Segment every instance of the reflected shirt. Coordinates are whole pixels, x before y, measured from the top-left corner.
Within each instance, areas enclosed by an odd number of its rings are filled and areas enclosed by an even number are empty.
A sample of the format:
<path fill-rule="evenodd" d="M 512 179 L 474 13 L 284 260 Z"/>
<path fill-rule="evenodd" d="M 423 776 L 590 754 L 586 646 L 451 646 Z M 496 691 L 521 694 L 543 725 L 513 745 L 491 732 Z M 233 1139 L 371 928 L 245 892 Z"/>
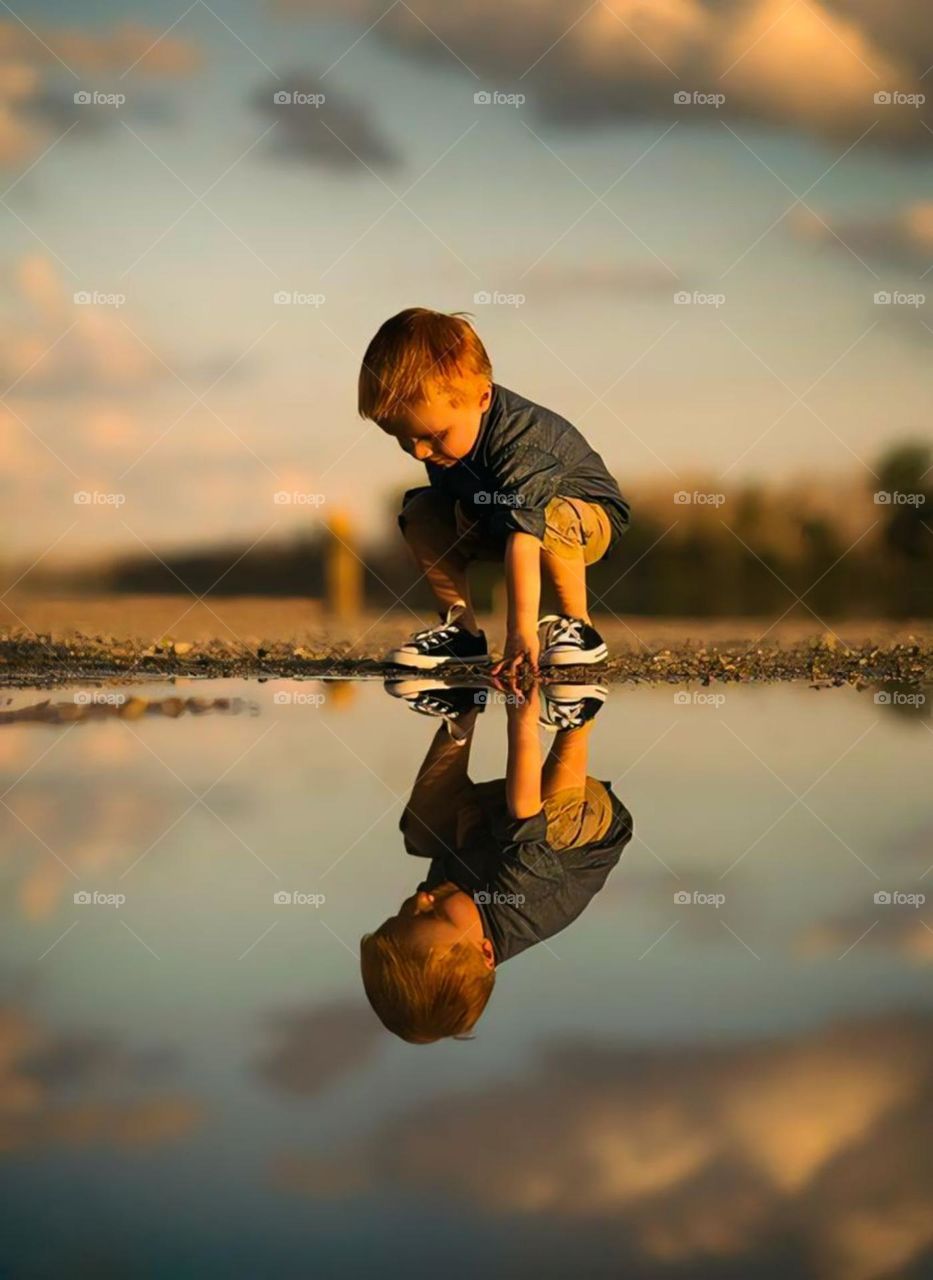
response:
<path fill-rule="evenodd" d="M 463 846 L 432 859 L 428 875 L 418 889 L 429 891 L 448 880 L 473 897 L 482 919 L 485 936 L 491 941 L 497 965 L 563 930 L 579 916 L 603 885 L 632 836 L 633 826 L 630 813 L 605 783 L 613 811 L 606 834 L 593 843 L 556 852 L 547 841 L 547 820 L 543 809 L 531 818 L 517 819 L 509 815 L 503 798 L 487 807 L 482 819 Z"/>

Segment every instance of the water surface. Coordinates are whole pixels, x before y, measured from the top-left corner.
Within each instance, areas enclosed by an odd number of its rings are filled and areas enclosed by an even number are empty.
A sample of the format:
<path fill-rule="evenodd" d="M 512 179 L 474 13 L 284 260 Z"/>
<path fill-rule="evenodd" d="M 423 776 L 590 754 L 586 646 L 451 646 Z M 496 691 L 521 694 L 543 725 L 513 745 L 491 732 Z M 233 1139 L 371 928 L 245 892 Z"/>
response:
<path fill-rule="evenodd" d="M 488 1266 L 526 1276 L 810 1276 L 844 1280 L 933 1275 L 933 1175 L 923 1137 L 931 1122 L 933 913 L 922 897 L 933 861 L 933 733 L 924 706 L 790 686 L 726 689 L 723 702 L 666 688 L 616 689 L 592 730 L 590 773 L 608 781 L 634 817 L 635 836 L 602 891 L 571 928 L 504 965 L 474 1040 L 415 1048 L 394 1039 L 376 1021 L 359 986 L 358 942 L 411 892 L 424 871 L 402 849 L 398 818 L 435 726 L 369 684 L 213 683 L 137 686 L 135 714 L 22 712 L 46 700 L 85 707 L 103 691 L 11 693 L 0 728 L 3 919 L 0 931 L 0 1195 L 5 1206 L 0 1275 L 152 1276 L 471 1275 Z M 472 776 L 503 775 L 506 714 L 495 704 L 478 720 Z"/>

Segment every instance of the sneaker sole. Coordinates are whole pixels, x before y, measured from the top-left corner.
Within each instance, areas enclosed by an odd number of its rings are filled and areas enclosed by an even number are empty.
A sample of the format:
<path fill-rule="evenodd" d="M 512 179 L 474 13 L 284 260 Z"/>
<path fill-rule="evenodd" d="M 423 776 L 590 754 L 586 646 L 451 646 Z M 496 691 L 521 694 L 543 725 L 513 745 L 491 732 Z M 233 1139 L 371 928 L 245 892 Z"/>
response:
<path fill-rule="evenodd" d="M 384 658 L 384 664 L 422 670 L 432 670 L 442 667 L 471 666 L 488 664 L 493 660 L 489 654 L 467 658 L 435 657 L 427 655 L 422 655 L 400 651 L 393 651 Z"/>
<path fill-rule="evenodd" d="M 435 679 L 424 678 L 420 679 L 415 678 L 384 681 L 384 690 L 392 696 L 399 698 L 404 698 L 416 696 L 420 693 L 440 688 L 449 687 L 467 688 L 477 690 L 488 690 L 490 686 L 479 677 L 471 679 L 468 677 L 447 685 Z"/>
<path fill-rule="evenodd" d="M 540 661 L 543 665 L 583 665 L 596 664 L 608 659 L 608 648 L 604 643 L 594 649 L 588 650 L 569 649 L 552 652 L 546 652 L 541 656 Z"/>

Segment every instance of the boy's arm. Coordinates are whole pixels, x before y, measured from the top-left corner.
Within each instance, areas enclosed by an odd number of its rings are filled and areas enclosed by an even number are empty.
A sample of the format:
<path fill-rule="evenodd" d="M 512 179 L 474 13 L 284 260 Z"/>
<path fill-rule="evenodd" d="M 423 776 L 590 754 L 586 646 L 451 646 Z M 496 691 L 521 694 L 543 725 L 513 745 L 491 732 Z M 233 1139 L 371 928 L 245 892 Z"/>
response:
<path fill-rule="evenodd" d="M 537 629 L 540 600 L 540 565 L 541 543 L 535 536 L 524 532 L 513 532 L 508 535 L 505 556 L 505 569 L 507 593 L 507 636 L 504 657 L 493 670 L 494 674 L 503 673 L 514 679 L 523 662 L 527 660 L 536 675 L 538 670 L 539 642 Z"/>
<path fill-rule="evenodd" d="M 508 734 L 506 785 L 506 798 L 508 811 L 511 817 L 521 819 L 532 817 L 539 813 L 542 807 L 541 788 L 541 752 L 538 728 L 538 709 L 536 692 L 532 697 L 524 697 L 521 703 L 510 703 L 507 708 Z"/>

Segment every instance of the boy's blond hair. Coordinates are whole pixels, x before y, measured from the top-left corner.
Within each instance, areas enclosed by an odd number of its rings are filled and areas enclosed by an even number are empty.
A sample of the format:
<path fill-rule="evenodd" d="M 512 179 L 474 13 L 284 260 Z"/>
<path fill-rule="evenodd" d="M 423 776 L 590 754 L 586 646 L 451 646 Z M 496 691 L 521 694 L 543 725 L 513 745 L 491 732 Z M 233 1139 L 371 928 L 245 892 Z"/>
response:
<path fill-rule="evenodd" d="M 430 1043 L 445 1037 L 463 1035 L 472 1029 L 486 1006 L 495 982 L 495 972 L 487 966 L 481 953 L 468 943 L 458 943 L 441 956 L 432 951 L 426 954 L 406 945 L 384 926 L 361 940 L 361 969 L 364 988 L 369 1002 L 386 1028 L 410 1043 Z"/>
<path fill-rule="evenodd" d="M 431 389 L 437 388 L 454 394 L 459 381 L 468 378 L 491 378 L 491 363 L 479 336 L 462 313 L 445 314 L 424 308 L 409 308 L 385 321 L 368 345 L 359 374 L 358 407 L 360 415 L 383 425 L 402 410 L 412 408 L 424 400 Z"/>

